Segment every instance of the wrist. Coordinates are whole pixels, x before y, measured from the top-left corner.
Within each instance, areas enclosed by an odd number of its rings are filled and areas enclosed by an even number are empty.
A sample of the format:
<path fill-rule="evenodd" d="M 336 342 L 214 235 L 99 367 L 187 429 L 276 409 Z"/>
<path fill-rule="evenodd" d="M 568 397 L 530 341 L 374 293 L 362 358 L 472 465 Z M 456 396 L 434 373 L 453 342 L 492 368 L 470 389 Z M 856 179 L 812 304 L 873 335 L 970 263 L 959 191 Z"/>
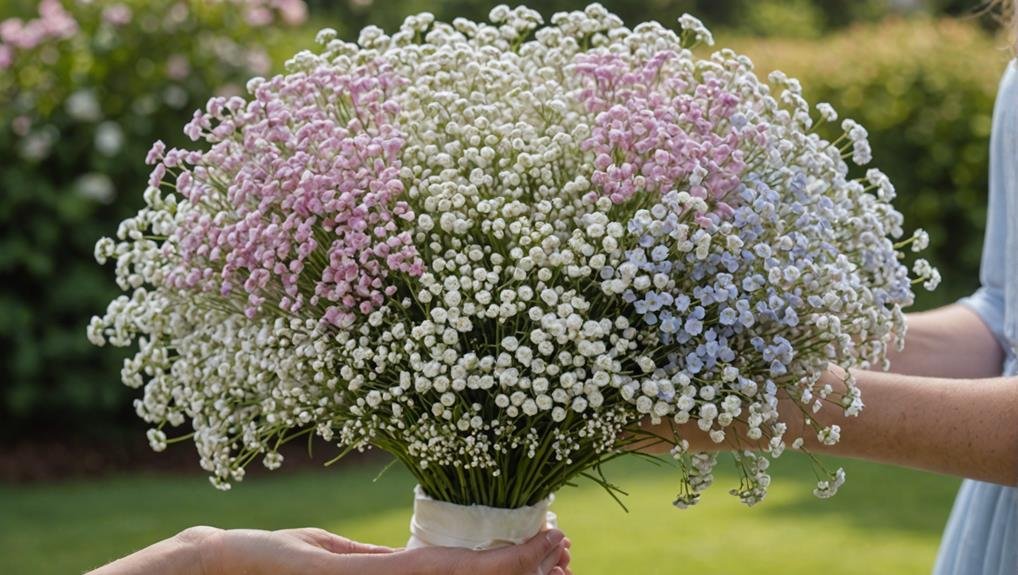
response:
<path fill-rule="evenodd" d="M 831 446 L 823 443 L 818 437 L 818 430 L 831 425 L 843 426 L 846 418 L 842 401 L 847 391 L 846 379 L 849 373 L 838 365 L 830 364 L 814 387 L 812 399 L 806 403 L 785 393 L 779 400 L 779 412 L 787 427 L 785 436 L 787 444 L 791 445 L 796 439 L 801 438 L 806 449 L 819 452 L 828 451 Z M 819 391 L 825 388 L 831 390 L 823 396 Z M 819 401 L 820 410 L 814 409 Z"/>
<path fill-rule="evenodd" d="M 212 537 L 221 530 L 206 527 L 195 527 L 187 530 L 93 571 L 89 575 L 212 575 L 217 572 L 208 567 L 205 550 Z"/>
<path fill-rule="evenodd" d="M 178 565 L 187 566 L 180 572 L 198 575 L 213 575 L 219 572 L 215 567 L 218 555 L 217 544 L 224 532 L 222 529 L 204 526 L 198 526 L 185 529 L 172 538 Z"/>
<path fill-rule="evenodd" d="M 409 550 L 403 550 L 380 558 L 381 560 L 391 562 L 391 572 L 406 573 L 410 575 L 463 575 L 474 572 L 471 565 L 465 560 L 474 552 L 462 549 L 434 547 Z"/>

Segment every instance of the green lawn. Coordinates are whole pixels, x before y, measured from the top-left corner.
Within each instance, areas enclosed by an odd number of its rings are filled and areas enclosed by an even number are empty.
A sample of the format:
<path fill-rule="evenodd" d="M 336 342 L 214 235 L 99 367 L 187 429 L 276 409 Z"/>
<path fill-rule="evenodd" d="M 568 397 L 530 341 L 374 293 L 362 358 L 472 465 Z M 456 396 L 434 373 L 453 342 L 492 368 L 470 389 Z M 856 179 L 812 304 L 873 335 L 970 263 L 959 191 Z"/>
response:
<path fill-rule="evenodd" d="M 833 501 L 820 501 L 812 498 L 807 465 L 791 454 L 774 467 L 775 482 L 766 502 L 748 510 L 726 493 L 735 476 L 725 470 L 699 507 L 682 512 L 670 507 L 675 471 L 634 460 L 613 465 L 611 477 L 630 491 L 628 515 L 596 486 L 588 483 L 562 492 L 554 505 L 563 528 L 574 541 L 574 564 L 577 575 L 683 573 L 710 574 L 926 574 L 931 568 L 941 530 L 958 484 L 956 480 L 856 462 L 844 462 L 849 481 Z M 411 478 L 395 467 L 373 484 L 381 463 L 251 478 L 225 494 L 213 490 L 203 477 L 125 476 L 105 480 L 0 488 L 0 571 L 9 574 L 76 574 L 193 524 L 270 528 L 315 525 L 355 538 L 396 546 L 405 540 L 411 500 Z"/>

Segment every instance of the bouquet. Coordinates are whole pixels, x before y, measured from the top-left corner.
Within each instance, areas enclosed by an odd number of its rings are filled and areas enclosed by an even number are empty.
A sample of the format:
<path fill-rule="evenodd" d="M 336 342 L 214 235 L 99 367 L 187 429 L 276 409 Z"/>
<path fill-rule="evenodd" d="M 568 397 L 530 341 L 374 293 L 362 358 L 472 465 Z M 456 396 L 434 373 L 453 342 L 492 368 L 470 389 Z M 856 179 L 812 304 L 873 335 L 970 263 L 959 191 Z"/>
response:
<path fill-rule="evenodd" d="M 145 389 L 136 406 L 155 449 L 191 438 L 214 485 L 226 490 L 256 458 L 271 469 L 281 465 L 280 444 L 314 434 L 347 451 L 376 447 L 396 457 L 419 481 L 411 545 L 491 546 L 521 540 L 542 528 L 552 494 L 582 475 L 616 492 L 600 469 L 635 439 L 642 420 L 675 422 L 674 456 L 680 471 L 677 506 L 693 505 L 712 479 L 714 456 L 689 452 L 680 426 L 694 423 L 718 442 L 734 441 L 733 424 L 766 446 L 766 454 L 735 450 L 743 480 L 733 492 L 749 505 L 762 499 L 768 486 L 767 457 L 802 445 L 776 411 L 779 395 L 800 403 L 807 430 L 829 444 L 838 441 L 838 427 L 819 427 L 808 415 L 822 408 L 858 413 L 863 400 L 850 379 L 843 394 L 816 383 L 830 362 L 847 367 L 881 365 L 892 342 L 900 342 L 914 282 L 936 285 L 936 270 L 919 259 L 911 276 L 902 251 L 928 243 L 922 231 L 904 240 L 890 182 L 877 169 L 853 178 L 846 160 L 865 165 L 871 158 L 865 129 L 848 119 L 832 141 L 819 135 L 838 117 L 826 103 L 811 111 L 796 81 L 777 74 L 760 81 L 747 58 L 723 49 L 703 58 L 691 49 L 713 40 L 700 21 L 684 15 L 676 32 L 654 22 L 628 28 L 596 3 L 581 12 L 555 14 L 547 27 L 533 9 L 495 7 L 488 24 L 411 15 L 392 36 L 369 26 L 353 44 L 321 31 L 322 51 L 298 53 L 283 75 L 249 82 L 249 97 L 213 98 L 184 130 L 202 149 L 151 149 L 147 206 L 95 247 L 99 262 L 115 257 L 121 296 L 88 329 L 95 344 L 139 345 L 122 370 L 124 383 Z M 831 496 L 845 477 L 818 464 L 817 496 Z M 170 430 L 187 424 L 192 432 L 171 437 Z"/>

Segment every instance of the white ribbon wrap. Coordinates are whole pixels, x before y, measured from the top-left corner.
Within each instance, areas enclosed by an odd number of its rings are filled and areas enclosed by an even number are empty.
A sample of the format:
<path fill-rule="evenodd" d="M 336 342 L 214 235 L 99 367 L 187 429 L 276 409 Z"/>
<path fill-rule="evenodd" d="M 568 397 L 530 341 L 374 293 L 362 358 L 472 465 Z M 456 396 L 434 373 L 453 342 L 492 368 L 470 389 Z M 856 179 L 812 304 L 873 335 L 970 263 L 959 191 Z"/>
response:
<path fill-rule="evenodd" d="M 425 494 L 421 486 L 415 486 L 414 514 L 410 522 L 410 537 L 406 549 L 441 546 L 482 550 L 509 546 L 522 543 L 546 528 L 557 528 L 557 516 L 548 510 L 554 499 L 554 495 L 533 506 L 511 509 L 497 508 L 478 505 L 460 505 L 435 500 Z"/>

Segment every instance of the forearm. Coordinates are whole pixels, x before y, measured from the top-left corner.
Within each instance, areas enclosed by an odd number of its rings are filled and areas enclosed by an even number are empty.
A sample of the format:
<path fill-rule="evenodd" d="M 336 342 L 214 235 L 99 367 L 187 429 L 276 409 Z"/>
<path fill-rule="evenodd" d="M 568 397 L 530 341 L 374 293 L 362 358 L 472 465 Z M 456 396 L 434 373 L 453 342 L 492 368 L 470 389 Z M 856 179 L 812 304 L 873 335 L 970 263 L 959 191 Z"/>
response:
<path fill-rule="evenodd" d="M 900 351 L 892 350 L 889 354 L 891 372 L 909 375 L 949 378 L 988 378 L 1000 375 L 1004 353 L 993 334 L 974 311 L 962 305 L 956 304 L 925 312 L 909 314 L 907 318 L 907 332 L 904 349 Z"/>
<path fill-rule="evenodd" d="M 126 557 L 92 571 L 88 575 L 204 575 L 200 545 L 201 538 L 195 536 L 191 529 L 174 537 L 159 542 Z"/>
<path fill-rule="evenodd" d="M 841 409 L 827 404 L 814 418 L 820 426 L 837 425 L 841 427 L 840 441 L 833 446 L 820 443 L 812 427 L 806 425 L 800 408 L 790 399 L 782 401 L 779 410 L 781 419 L 790 425 L 785 437 L 788 443 L 803 436 L 805 449 L 815 452 L 868 460 L 1008 485 L 1018 485 L 1018 378 L 960 380 L 929 378 L 863 371 L 854 373 L 866 406 L 858 416 L 848 418 Z M 726 431 L 727 440 L 717 445 L 693 423 L 678 427 L 679 438 L 687 440 L 692 451 L 716 451 L 762 445 L 746 438 L 742 427 L 735 425 Z M 845 385 L 833 371 L 824 378 L 837 390 Z M 657 430 L 660 434 L 669 433 L 663 427 Z"/>
<path fill-rule="evenodd" d="M 859 417 L 846 417 L 837 409 L 828 409 L 818 418 L 821 424 L 839 424 L 842 428 L 841 441 L 833 446 L 823 446 L 810 434 L 808 446 L 818 451 L 888 463 L 1008 485 L 1018 484 L 1018 378 L 958 380 L 913 377 L 871 372 L 855 373 L 866 405 Z"/>

